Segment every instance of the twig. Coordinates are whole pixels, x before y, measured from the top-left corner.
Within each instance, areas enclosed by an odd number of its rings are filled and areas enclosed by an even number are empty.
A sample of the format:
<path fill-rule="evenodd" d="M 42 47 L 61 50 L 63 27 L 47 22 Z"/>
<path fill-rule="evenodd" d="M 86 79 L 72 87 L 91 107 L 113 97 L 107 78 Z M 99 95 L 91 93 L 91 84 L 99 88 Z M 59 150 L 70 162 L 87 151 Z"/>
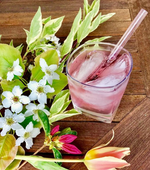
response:
<path fill-rule="evenodd" d="M 44 145 L 36 151 L 33 155 L 35 155 L 39 152 L 44 148 L 47 146 L 45 145 Z M 20 165 L 22 166 L 20 166 L 15 170 L 19 170 L 27 163 L 29 162 L 25 161 L 23 161 L 25 162 Z"/>

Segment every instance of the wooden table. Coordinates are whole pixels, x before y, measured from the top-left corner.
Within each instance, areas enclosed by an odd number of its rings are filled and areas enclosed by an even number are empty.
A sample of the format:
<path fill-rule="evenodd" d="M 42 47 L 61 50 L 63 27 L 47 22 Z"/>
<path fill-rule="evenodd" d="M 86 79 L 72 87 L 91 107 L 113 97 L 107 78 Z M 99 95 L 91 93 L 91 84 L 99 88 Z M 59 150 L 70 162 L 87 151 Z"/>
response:
<path fill-rule="evenodd" d="M 125 158 L 132 166 L 123 169 L 132 170 L 150 170 L 150 28 L 150 14 L 149 14 L 142 23 L 134 35 L 127 44 L 125 48 L 129 50 L 133 57 L 134 64 L 129 83 L 113 122 L 110 124 L 102 123 L 82 115 L 62 120 L 54 125 L 60 124 L 61 129 L 69 126 L 78 132 L 78 138 L 74 143 L 84 154 L 80 156 L 72 156 L 64 153 L 64 158 L 81 158 L 87 151 L 93 147 L 106 142 L 110 139 L 112 134 L 111 130 L 114 129 L 115 133 L 115 137 L 110 145 L 115 146 L 131 147 L 131 155 Z M 23 28 L 29 29 L 29 25 L 33 16 L 37 10 L 39 6 L 41 6 L 43 17 L 51 16 L 54 18 L 65 15 L 63 25 L 57 35 L 62 40 L 68 35 L 70 27 L 77 12 L 83 5 L 83 0 L 5 0 L 0 0 L 0 33 L 2 36 L 2 42 L 9 43 L 12 38 L 16 46 L 21 43 L 25 43 L 25 38 L 26 36 Z M 110 35 L 113 37 L 107 41 L 116 43 L 127 28 L 140 9 L 144 8 L 150 13 L 150 0 L 101 0 L 101 12 L 104 14 L 111 12 L 116 12 L 115 16 L 105 23 L 101 25 L 98 29 L 89 35 L 88 39 L 103 36 Z M 44 135 L 42 132 L 34 141 L 34 145 L 30 150 L 26 151 L 26 154 L 33 154 L 43 143 L 44 139 Z M 67 163 L 63 166 L 71 170 L 84 170 L 87 168 L 81 163 L 71 164 Z M 47 147 L 38 154 L 44 156 L 51 157 L 51 152 Z M 26 164 L 21 170 L 34 170 L 35 168 L 28 164 Z M 93 0 L 89 0 L 90 4 Z"/>

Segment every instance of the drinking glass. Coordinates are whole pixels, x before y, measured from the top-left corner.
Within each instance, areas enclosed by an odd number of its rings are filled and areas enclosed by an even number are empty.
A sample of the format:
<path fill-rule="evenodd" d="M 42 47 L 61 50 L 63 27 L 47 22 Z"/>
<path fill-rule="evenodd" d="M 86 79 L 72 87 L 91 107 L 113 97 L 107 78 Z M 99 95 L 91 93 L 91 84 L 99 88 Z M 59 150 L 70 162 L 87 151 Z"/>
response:
<path fill-rule="evenodd" d="M 133 64 L 132 57 L 126 49 L 122 48 L 117 58 L 114 62 L 107 66 L 106 65 L 109 54 L 114 49 L 115 45 L 110 43 L 101 43 L 103 42 L 97 43 L 89 43 L 91 44 L 86 43 L 78 47 L 70 56 L 67 62 L 66 70 L 67 74 L 69 90 L 70 90 L 71 98 L 74 108 L 86 115 L 103 122 L 107 123 L 111 123 L 115 115 L 129 80 L 130 74 L 132 70 Z M 104 63 L 104 67 L 99 75 L 100 80 L 104 75 L 104 83 L 97 79 L 96 78 L 87 83 L 87 76 L 94 74 L 95 69 L 98 65 L 98 63 Z M 122 69 L 124 66 L 123 72 L 118 73 L 118 69 Z M 111 78 L 111 80 L 107 85 L 107 79 Z M 95 60 L 93 54 L 97 53 Z M 101 82 L 97 85 L 95 81 Z M 97 62 L 93 64 L 93 60 Z"/>

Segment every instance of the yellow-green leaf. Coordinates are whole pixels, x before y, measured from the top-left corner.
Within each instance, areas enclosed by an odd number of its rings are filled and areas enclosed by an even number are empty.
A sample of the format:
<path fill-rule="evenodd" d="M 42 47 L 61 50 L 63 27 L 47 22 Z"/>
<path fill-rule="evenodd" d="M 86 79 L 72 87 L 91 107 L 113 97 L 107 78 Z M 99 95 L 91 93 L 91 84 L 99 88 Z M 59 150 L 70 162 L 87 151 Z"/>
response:
<path fill-rule="evenodd" d="M 12 81 L 3 80 L 2 79 L 1 84 L 3 91 L 12 91 L 12 89 L 16 86 L 20 86 L 20 87 L 22 90 L 25 86 L 20 80 L 16 79 Z"/>
<path fill-rule="evenodd" d="M 64 18 L 65 17 L 61 17 L 51 20 L 49 20 L 44 26 L 41 37 L 43 38 L 50 37 L 48 36 L 53 35 L 58 31 L 62 24 L 62 22 Z"/>
<path fill-rule="evenodd" d="M 19 60 L 19 64 L 23 69 L 24 71 L 24 64 L 23 64 L 21 56 L 19 51 L 15 48 L 9 45 L 5 44 L 0 44 L 0 77 L 3 77 L 1 78 L 6 79 L 7 77 L 7 73 L 10 67 L 11 68 L 13 66 L 13 62 L 17 60 L 18 58 Z"/>
<path fill-rule="evenodd" d="M 18 168 L 21 162 L 21 160 L 15 160 L 5 169 L 8 170 L 14 170 Z M 17 155 L 25 155 L 25 149 L 24 151 L 23 147 L 19 146 L 18 147 Z"/>
<path fill-rule="evenodd" d="M 29 47 L 35 40 L 36 40 L 38 39 L 42 31 L 42 18 L 41 9 L 39 6 L 38 10 L 34 16 L 31 22 L 30 29 L 29 33 L 28 31 L 26 31 L 27 35 L 27 39 L 26 41 Z"/>
<path fill-rule="evenodd" d="M 32 72 L 31 76 L 31 80 L 39 81 L 44 76 L 44 72 L 42 72 L 41 67 L 39 62 L 40 60 L 40 58 L 44 58 L 47 64 L 49 65 L 54 64 L 58 65 L 59 59 L 58 54 L 56 50 L 52 49 L 53 50 L 49 50 L 45 52 L 44 52 L 35 58 L 35 67 L 32 69 L 31 74 Z"/>
<path fill-rule="evenodd" d="M 5 170 L 14 159 L 16 155 L 18 148 L 16 145 L 16 140 L 14 136 L 9 134 L 8 134 L 4 136 L 0 136 L 0 159 L 1 157 L 0 162 L 0 166 L 1 170 Z"/>

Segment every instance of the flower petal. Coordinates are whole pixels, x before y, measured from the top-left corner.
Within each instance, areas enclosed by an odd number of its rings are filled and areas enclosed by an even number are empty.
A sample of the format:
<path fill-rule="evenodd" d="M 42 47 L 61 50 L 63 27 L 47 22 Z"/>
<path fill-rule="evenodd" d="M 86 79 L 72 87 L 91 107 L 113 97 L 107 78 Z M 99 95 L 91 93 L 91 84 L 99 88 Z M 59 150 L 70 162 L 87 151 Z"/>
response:
<path fill-rule="evenodd" d="M 125 148 L 121 147 L 104 147 L 102 148 L 96 149 L 92 149 L 89 151 L 87 153 L 85 157 L 86 159 L 90 159 L 104 157 L 110 156 L 115 157 L 120 159 L 130 154 L 130 148 L 124 147 Z"/>
<path fill-rule="evenodd" d="M 15 77 L 14 76 L 13 72 L 10 72 L 10 70 L 7 74 L 7 80 L 9 81 L 13 81 L 11 80 Z"/>
<path fill-rule="evenodd" d="M 21 90 L 20 86 L 15 86 L 12 91 L 12 92 L 14 95 L 15 96 L 21 96 L 22 92 L 22 88 Z"/>
<path fill-rule="evenodd" d="M 74 141 L 77 137 L 76 135 L 66 134 L 68 135 L 63 135 L 59 137 L 59 141 L 63 143 L 70 143 Z"/>
<path fill-rule="evenodd" d="M 31 92 L 31 94 L 29 96 L 30 100 L 36 100 L 38 96 L 37 97 L 37 93 L 33 92 Z"/>
<path fill-rule="evenodd" d="M 30 103 L 30 101 L 29 97 L 23 95 L 21 96 L 20 97 L 20 102 L 24 104 L 26 104 Z"/>
<path fill-rule="evenodd" d="M 9 99 L 5 98 L 2 102 L 2 103 L 5 108 L 9 108 L 10 107 L 12 103 Z"/>
<path fill-rule="evenodd" d="M 36 105 L 33 103 L 29 103 L 26 107 L 27 110 L 32 110 L 36 109 Z"/>
<path fill-rule="evenodd" d="M 11 127 L 5 124 L 3 127 L 3 130 L 1 132 L 1 136 L 5 136 L 7 132 L 11 129 Z"/>
<path fill-rule="evenodd" d="M 63 144 L 62 146 L 62 150 L 66 151 L 67 153 L 76 154 L 81 154 L 82 152 L 75 146 L 71 144 Z"/>
<path fill-rule="evenodd" d="M 38 135 L 40 134 L 40 129 L 38 128 L 33 128 L 32 132 L 31 133 L 31 137 L 34 138 Z"/>
<path fill-rule="evenodd" d="M 45 89 L 45 93 L 53 93 L 55 91 L 54 88 L 53 88 L 48 85 L 46 85 L 44 91 Z"/>
<path fill-rule="evenodd" d="M 30 81 L 27 85 L 29 89 L 35 91 L 36 90 L 38 86 L 38 82 L 34 81 Z"/>
<path fill-rule="evenodd" d="M 40 93 L 42 94 L 38 95 L 38 100 L 40 104 L 44 104 L 47 103 L 47 95 L 44 93 Z"/>
<path fill-rule="evenodd" d="M 26 127 L 26 131 L 29 132 L 31 132 L 33 129 L 33 123 L 31 121 Z"/>
<path fill-rule="evenodd" d="M 24 142 L 24 138 L 23 137 L 19 137 L 16 141 L 16 146 L 20 146 L 20 144 Z"/>
<path fill-rule="evenodd" d="M 22 114 L 14 114 L 14 119 L 15 121 L 20 123 L 24 121 L 25 117 L 24 118 L 24 114 L 20 113 Z"/>
<path fill-rule="evenodd" d="M 24 128 L 23 128 L 16 130 L 17 137 L 18 136 L 24 136 L 24 135 L 26 131 Z"/>
<path fill-rule="evenodd" d="M 52 72 L 53 72 L 57 69 L 57 65 L 56 64 L 52 64 L 47 68 Z"/>
<path fill-rule="evenodd" d="M 32 147 L 33 143 L 33 141 L 31 137 L 30 137 L 25 140 L 26 144 L 26 148 L 29 149 Z"/>
<path fill-rule="evenodd" d="M 103 158 L 98 158 L 89 160 L 85 160 L 84 162 L 88 169 L 93 170 L 108 170 L 114 168 L 122 168 L 126 166 L 127 166 L 131 165 L 124 160 L 112 157 L 101 157 Z"/>
<path fill-rule="evenodd" d="M 43 58 L 40 58 L 40 65 L 43 72 L 45 72 L 47 67 L 48 67 L 47 63 L 46 62 Z"/>
<path fill-rule="evenodd" d="M 59 127 L 61 126 L 58 125 L 56 126 L 51 130 L 51 134 L 52 136 L 57 132 L 59 131 Z"/>
<path fill-rule="evenodd" d="M 58 74 L 54 72 L 53 75 L 53 79 L 59 80 L 60 78 Z"/>
<path fill-rule="evenodd" d="M 15 60 L 13 63 L 13 67 L 17 67 L 15 66 L 19 65 L 19 59 Z"/>
<path fill-rule="evenodd" d="M 5 117 L 7 118 L 8 117 L 12 117 L 13 116 L 12 112 L 8 109 L 6 109 L 5 112 Z"/>
<path fill-rule="evenodd" d="M 14 95 L 9 91 L 5 91 L 1 94 L 7 98 L 11 99 Z"/>
<path fill-rule="evenodd" d="M 12 124 L 11 128 L 14 130 L 21 129 L 23 127 L 19 124 L 17 123 L 13 123 L 15 124 Z"/>
<path fill-rule="evenodd" d="M 11 106 L 11 110 L 14 112 L 18 113 L 22 111 L 23 106 L 22 105 L 20 102 L 16 102 L 18 103 L 13 103 Z"/>

